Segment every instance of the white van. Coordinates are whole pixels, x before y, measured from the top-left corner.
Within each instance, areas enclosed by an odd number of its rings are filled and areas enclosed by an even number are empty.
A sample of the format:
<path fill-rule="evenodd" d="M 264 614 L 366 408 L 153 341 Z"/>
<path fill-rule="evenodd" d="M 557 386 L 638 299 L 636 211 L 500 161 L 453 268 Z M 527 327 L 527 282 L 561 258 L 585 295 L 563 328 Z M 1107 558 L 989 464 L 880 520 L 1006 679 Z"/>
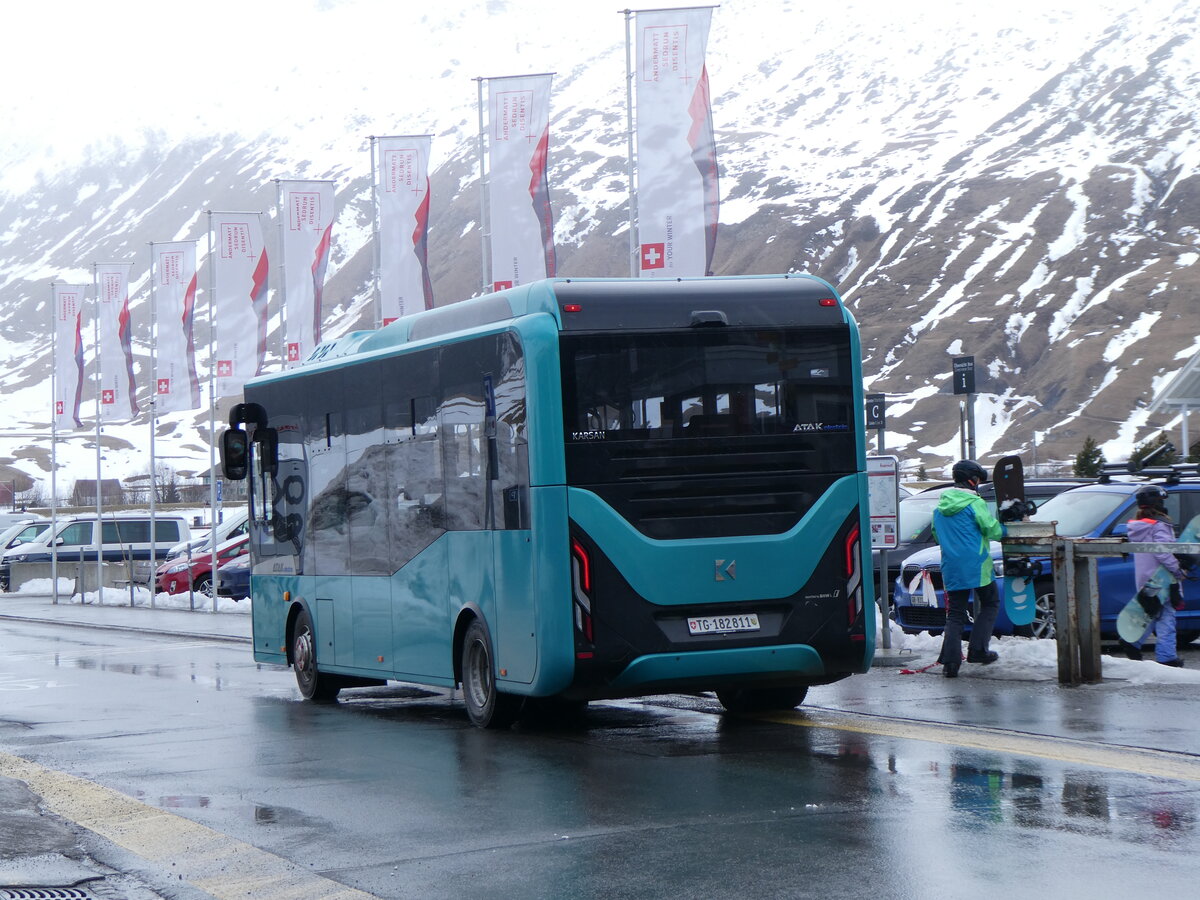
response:
<path fill-rule="evenodd" d="M 151 540 L 151 517 L 147 514 L 130 514 L 104 515 L 98 529 L 97 517 L 93 514 L 64 517 L 58 520 L 55 527 L 48 528 L 34 539 L 6 550 L 0 558 L 0 585 L 8 586 L 13 563 L 50 563 L 55 547 L 59 565 L 96 560 L 98 550 L 104 561 L 109 562 L 165 559 L 170 547 L 190 538 L 190 529 L 185 518 L 178 516 L 154 516 L 154 541 Z"/>

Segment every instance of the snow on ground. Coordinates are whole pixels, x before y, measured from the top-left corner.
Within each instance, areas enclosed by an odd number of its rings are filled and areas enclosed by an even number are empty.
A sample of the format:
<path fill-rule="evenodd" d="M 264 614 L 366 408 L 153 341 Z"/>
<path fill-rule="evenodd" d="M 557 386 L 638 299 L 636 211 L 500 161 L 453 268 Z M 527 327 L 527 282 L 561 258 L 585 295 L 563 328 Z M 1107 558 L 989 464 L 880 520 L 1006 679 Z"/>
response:
<path fill-rule="evenodd" d="M 992 639 L 991 647 L 1001 658 L 987 667 L 963 663 L 958 677 L 1021 681 L 1057 681 L 1057 646 L 1055 641 L 1006 636 Z M 1102 660 L 1102 671 L 1105 681 L 1118 680 L 1136 684 L 1175 684 L 1200 683 L 1200 669 L 1178 669 L 1160 665 L 1153 661 L 1153 647 L 1145 647 L 1145 660 L 1137 661 L 1105 654 Z M 910 650 L 915 658 L 907 669 L 915 670 L 935 662 L 941 649 L 942 637 L 925 632 L 906 634 L 896 623 L 889 620 L 892 650 Z M 883 648 L 878 611 L 876 617 L 877 649 Z M 942 677 L 942 666 L 935 665 L 923 674 Z"/>
<path fill-rule="evenodd" d="M 116 606 L 154 607 L 158 609 L 212 611 L 212 599 L 196 593 L 193 601 L 187 593 L 178 594 L 156 593 L 152 599 L 149 589 L 134 587 L 132 591 L 128 588 L 104 588 L 99 599 L 96 592 L 90 591 L 83 594 L 72 594 L 75 583 L 73 579 L 58 578 L 59 603 Z M 49 579 L 35 579 L 25 583 L 13 596 L 50 596 L 53 592 L 53 581 Z M 218 597 L 216 612 L 250 615 L 252 602 L 247 597 L 235 602 L 232 598 Z"/>

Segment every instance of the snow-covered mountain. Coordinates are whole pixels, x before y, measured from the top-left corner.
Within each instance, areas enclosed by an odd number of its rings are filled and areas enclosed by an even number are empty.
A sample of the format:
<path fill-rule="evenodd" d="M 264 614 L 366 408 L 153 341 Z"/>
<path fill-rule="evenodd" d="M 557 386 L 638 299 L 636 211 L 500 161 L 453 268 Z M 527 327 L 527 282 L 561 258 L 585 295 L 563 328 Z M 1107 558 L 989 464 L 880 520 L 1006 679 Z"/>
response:
<path fill-rule="evenodd" d="M 787 0 L 729 0 L 714 11 L 708 58 L 721 177 L 721 222 L 714 269 L 719 274 L 809 271 L 838 284 L 863 329 L 869 389 L 889 394 L 888 450 L 934 470 L 959 454 L 959 405 L 949 386 L 952 356 L 976 356 L 978 455 L 986 460 L 1006 452 L 1069 460 L 1092 434 L 1116 460 L 1172 421 L 1143 407 L 1200 347 L 1200 30 L 1195 0 L 1146 0 L 1134 9 L 1113 0 L 993 4 L 847 2 L 829 9 Z M 232 85 L 206 80 L 227 102 L 181 122 L 146 112 L 142 129 L 51 154 L 28 134 L 0 145 L 0 372 L 5 416 L 0 431 L 0 480 L 49 477 L 50 280 L 89 281 L 92 261 L 133 260 L 135 344 L 143 390 L 149 367 L 148 242 L 205 237 L 205 210 L 271 209 L 278 177 L 334 178 L 340 204 L 325 295 L 326 338 L 369 325 L 372 311 L 369 134 L 434 133 L 430 260 L 438 305 L 469 297 L 480 285 L 475 77 L 553 71 L 550 181 L 560 275 L 628 275 L 624 19 L 600 0 L 566 6 L 544 0 L 448 0 L 419 18 L 378 0 L 348 0 L 311 9 L 337 51 L 315 72 L 295 60 Z M 185 474 L 208 467 L 208 412 L 160 418 L 156 443 L 159 460 Z M 150 428 L 145 420 L 103 429 L 105 478 L 147 472 Z M 94 430 L 87 429 L 59 443 L 60 481 L 95 476 Z M 248 91 L 259 115 L 249 120 L 230 98 Z M 196 331 L 205 372 L 206 313 L 202 296 Z M 400 59 L 386 41 L 400 30 L 414 51 Z"/>

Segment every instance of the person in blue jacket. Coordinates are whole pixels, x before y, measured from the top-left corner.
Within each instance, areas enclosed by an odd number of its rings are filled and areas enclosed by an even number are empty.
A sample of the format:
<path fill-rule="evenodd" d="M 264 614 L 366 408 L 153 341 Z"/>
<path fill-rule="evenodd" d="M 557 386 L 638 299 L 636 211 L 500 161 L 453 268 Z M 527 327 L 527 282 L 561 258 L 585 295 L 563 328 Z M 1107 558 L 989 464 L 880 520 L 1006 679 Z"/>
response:
<path fill-rule="evenodd" d="M 947 617 L 939 659 L 946 677 L 957 677 L 962 659 L 961 636 L 966 623 L 971 595 L 973 591 L 979 604 L 968 645 L 967 662 L 987 665 L 998 660 L 998 654 L 988 647 L 999 611 L 1000 599 L 994 577 L 990 541 L 1001 539 L 1006 530 L 977 493 L 978 486 L 988 480 L 985 470 L 974 460 L 960 460 L 951 468 L 955 486 L 942 491 L 933 516 L 933 534 L 941 548 L 941 566 L 943 583 L 948 599 Z"/>

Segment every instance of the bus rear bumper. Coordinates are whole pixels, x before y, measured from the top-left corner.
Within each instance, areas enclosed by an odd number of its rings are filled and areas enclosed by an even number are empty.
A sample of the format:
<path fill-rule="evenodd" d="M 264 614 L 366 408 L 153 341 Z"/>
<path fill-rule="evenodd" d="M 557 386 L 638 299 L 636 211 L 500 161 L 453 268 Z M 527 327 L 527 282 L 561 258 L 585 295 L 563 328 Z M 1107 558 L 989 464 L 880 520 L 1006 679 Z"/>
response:
<path fill-rule="evenodd" d="M 635 658 L 610 684 L 614 689 L 625 691 L 643 690 L 657 684 L 670 684 L 677 687 L 682 683 L 690 683 L 698 687 L 722 685 L 739 682 L 764 682 L 817 683 L 831 680 L 820 655 L 811 646 L 796 644 L 765 647 L 750 647 L 680 653 L 646 655 Z"/>

